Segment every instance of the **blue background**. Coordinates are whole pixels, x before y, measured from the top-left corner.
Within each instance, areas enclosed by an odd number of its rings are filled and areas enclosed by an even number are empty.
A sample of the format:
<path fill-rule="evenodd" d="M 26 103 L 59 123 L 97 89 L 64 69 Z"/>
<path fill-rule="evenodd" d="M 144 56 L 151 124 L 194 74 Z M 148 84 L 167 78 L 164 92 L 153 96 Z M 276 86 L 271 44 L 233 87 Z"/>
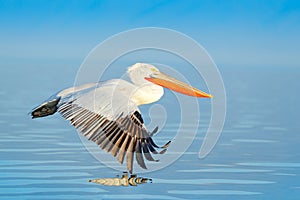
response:
<path fill-rule="evenodd" d="M 251 1 L 219 1 L 213 0 L 211 1 L 86 1 L 0 1 L 0 18 L 1 30 L 0 45 L 0 59 L 6 64 L 15 65 L 17 61 L 25 64 L 35 62 L 40 65 L 44 64 L 45 59 L 55 62 L 57 61 L 69 63 L 74 62 L 78 65 L 91 49 L 106 38 L 119 32 L 134 28 L 149 26 L 169 28 L 185 33 L 196 40 L 206 48 L 218 65 L 226 65 L 243 67 L 252 65 L 285 66 L 296 66 L 300 64 L 298 59 L 300 42 L 299 38 L 300 32 L 299 21 L 300 5 L 299 1 L 261 1 L 257 0 Z"/>
<path fill-rule="evenodd" d="M 0 1 L 0 128 L 0 198 L 7 199 L 140 199 L 234 199 L 299 199 L 300 195 L 299 113 L 300 41 L 300 1 L 294 1 L 54 1 Z M 216 146 L 209 156 L 202 160 L 198 159 L 198 152 L 209 121 L 209 103 L 200 101 L 204 117 L 197 136 L 188 151 L 176 162 L 164 169 L 141 175 L 153 179 L 153 183 L 132 187 L 107 187 L 87 182 L 86 180 L 103 177 L 113 177 L 121 173 L 103 165 L 93 158 L 83 146 L 74 128 L 57 115 L 39 120 L 31 120 L 27 114 L 30 109 L 52 94 L 61 89 L 72 85 L 78 69 L 83 60 L 96 45 L 112 35 L 130 29 L 150 26 L 168 28 L 179 31 L 193 38 L 207 50 L 217 65 L 224 80 L 227 96 L 227 113 L 226 122 L 221 137 Z M 177 125 L 177 115 L 168 115 L 168 123 L 161 133 L 154 137 L 160 144 L 174 137 L 173 130 Z M 160 103 L 169 107 L 168 98 L 163 98 Z M 198 82 L 191 74 L 184 74 L 194 82 Z"/>

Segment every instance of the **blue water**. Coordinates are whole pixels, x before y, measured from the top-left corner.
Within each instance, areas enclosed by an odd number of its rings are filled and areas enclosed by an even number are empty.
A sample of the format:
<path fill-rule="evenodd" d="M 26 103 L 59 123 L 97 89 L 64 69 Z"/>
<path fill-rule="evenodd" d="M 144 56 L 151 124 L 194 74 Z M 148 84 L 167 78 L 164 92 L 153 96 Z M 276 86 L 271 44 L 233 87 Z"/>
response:
<path fill-rule="evenodd" d="M 257 67 L 247 68 L 220 68 L 225 84 L 227 95 L 227 114 L 225 126 L 220 139 L 210 155 L 201 161 L 198 157 L 198 153 L 208 121 L 209 109 L 203 109 L 204 118 L 201 122 L 199 133 L 188 150 L 179 160 L 164 169 L 139 175 L 153 180 L 152 183 L 143 184 L 136 187 L 110 187 L 87 182 L 91 179 L 102 178 L 112 178 L 123 173 L 103 165 L 91 155 L 84 147 L 74 128 L 69 125 L 63 118 L 57 115 L 42 119 L 32 120 L 27 114 L 30 109 L 55 92 L 65 87 L 72 85 L 77 68 L 72 67 L 54 68 L 2 67 L 0 71 L 0 127 L 0 195 L 1 199 L 110 199 L 266 199 L 300 199 L 300 150 L 299 143 L 300 139 L 299 120 L 299 85 L 300 70 L 293 68 L 278 67 L 262 68 Z M 172 125 L 172 118 L 170 114 L 164 133 L 158 133 L 156 140 L 162 142 L 172 138 L 172 127 L 176 127 L 175 116 Z M 202 106 L 208 106 L 204 102 Z"/>

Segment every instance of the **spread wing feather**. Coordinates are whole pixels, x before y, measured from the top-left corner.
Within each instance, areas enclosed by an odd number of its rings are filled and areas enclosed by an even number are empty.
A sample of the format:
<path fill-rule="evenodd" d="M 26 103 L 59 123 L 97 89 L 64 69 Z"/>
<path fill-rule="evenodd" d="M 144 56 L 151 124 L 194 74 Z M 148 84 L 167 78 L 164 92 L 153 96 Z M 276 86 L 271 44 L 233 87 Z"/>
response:
<path fill-rule="evenodd" d="M 117 90 L 110 87 L 116 84 L 106 84 L 85 93 L 62 99 L 58 109 L 62 116 L 74 126 L 86 137 L 97 144 L 102 149 L 111 153 L 112 156 L 116 157 L 120 163 L 123 163 L 126 157 L 127 170 L 132 174 L 133 166 L 134 154 L 138 165 L 145 169 L 147 168 L 143 157 L 150 161 L 157 161 L 150 155 L 152 154 L 164 153 L 169 144 L 169 142 L 162 147 L 155 144 L 151 137 L 157 130 L 157 128 L 151 133 L 147 131 L 140 113 L 136 105 L 123 95 L 115 91 Z M 161 152 L 156 151 L 159 148 L 164 148 Z M 117 104 L 113 104 L 115 100 Z"/>

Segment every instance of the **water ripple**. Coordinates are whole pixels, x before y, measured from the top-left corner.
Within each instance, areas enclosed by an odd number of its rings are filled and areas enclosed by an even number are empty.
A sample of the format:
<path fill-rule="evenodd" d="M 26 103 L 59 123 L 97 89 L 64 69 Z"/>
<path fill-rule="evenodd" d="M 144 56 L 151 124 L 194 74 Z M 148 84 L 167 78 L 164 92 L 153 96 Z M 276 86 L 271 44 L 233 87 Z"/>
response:
<path fill-rule="evenodd" d="M 194 195 L 258 195 L 263 193 L 257 192 L 244 191 L 234 190 L 169 190 L 168 193 L 173 194 L 177 194 Z"/>
<path fill-rule="evenodd" d="M 46 166 L 38 165 L 30 165 L 26 166 L 20 165 L 19 166 L 13 165 L 15 166 L 1 167 L 1 170 L 25 170 L 36 171 L 34 170 L 42 171 L 63 170 L 85 170 L 90 169 L 88 170 L 96 169 L 100 169 L 105 167 L 100 165 L 96 166 L 92 166 L 86 165 L 88 166 L 74 165 L 55 165 L 51 166 L 47 165 Z M 1 171 L 0 173 L 1 175 Z"/>
<path fill-rule="evenodd" d="M 279 142 L 274 140 L 269 140 L 255 139 L 234 139 L 231 141 L 235 142 L 248 143 L 272 143 Z"/>
<path fill-rule="evenodd" d="M 12 174 L 9 174 L 5 172 L 0 172 L 0 180 L 19 179 L 37 179 L 35 178 L 43 179 L 59 177 L 60 178 L 75 177 L 90 176 L 90 174 L 85 172 L 67 172 L 69 173 L 61 172 L 51 172 L 43 173 L 25 172 L 19 172 L 17 171 Z"/>
<path fill-rule="evenodd" d="M 173 196 L 162 195 L 158 195 L 152 194 L 151 195 L 147 194 L 134 194 L 130 195 L 126 194 L 127 195 L 122 194 L 124 195 L 103 195 L 102 198 L 105 199 L 164 199 L 169 200 L 169 199 L 173 200 L 174 199 L 178 200 L 182 198 L 171 197 Z"/>
<path fill-rule="evenodd" d="M 177 172 L 192 173 L 205 172 L 216 173 L 249 173 L 266 172 L 271 172 L 274 170 L 269 170 L 253 169 L 235 168 L 211 168 L 209 169 L 202 169 L 184 170 L 177 170 Z"/>
<path fill-rule="evenodd" d="M 286 168 L 293 167 L 298 167 L 296 168 L 300 167 L 300 163 L 289 163 L 273 162 L 250 162 L 248 163 L 237 163 L 237 165 L 245 166 L 249 166 L 266 167 L 288 167 Z"/>
<path fill-rule="evenodd" d="M 247 184 L 245 185 L 252 184 L 272 184 L 276 182 L 271 181 L 253 180 L 247 180 L 229 179 L 165 179 L 153 178 L 153 183 L 166 184 L 186 184 L 199 185 L 218 184 Z"/>
<path fill-rule="evenodd" d="M 70 163 L 75 163 L 78 161 L 64 160 L 37 160 L 39 161 L 35 160 L 3 160 L 2 162 L 1 160 L 0 166 L 7 166 L 14 165 L 12 166 L 18 165 L 22 165 L 26 164 L 30 165 L 41 164 L 53 164 Z"/>
<path fill-rule="evenodd" d="M 75 193 L 80 191 L 80 193 L 84 192 L 93 193 L 102 193 L 107 192 L 106 190 L 98 188 L 80 188 L 80 190 L 77 189 L 79 188 L 62 187 L 64 188 L 58 187 L 38 187 L 36 188 L 31 188 L 29 192 L 27 188 L 18 188 L 16 191 L 16 188 L 5 188 L 5 190 L 1 191 L 0 192 L 0 196 L 6 196 L 4 195 L 10 196 L 14 196 L 30 194 L 35 193 L 42 193 L 46 192 L 49 194 L 58 192 L 62 192 L 71 194 L 75 192 Z"/>
<path fill-rule="evenodd" d="M 5 180 L 0 179 L 0 187 L 4 187 L 6 188 L 10 186 L 13 187 L 17 187 L 19 188 L 28 185 L 33 185 L 33 184 L 37 185 L 41 185 L 45 184 L 52 185 L 52 186 L 60 184 L 66 186 L 71 184 L 78 183 L 86 185 L 90 185 L 91 184 L 86 181 L 90 178 L 90 174 L 89 176 L 85 176 L 81 178 L 79 177 L 81 176 L 69 177 L 58 177 L 36 178 L 18 179 L 17 177 L 14 179 L 9 179 Z"/>
<path fill-rule="evenodd" d="M 9 149 L 5 148 L 7 149 L 1 149 L 1 152 L 61 152 L 66 151 L 71 153 L 78 152 L 85 151 L 85 148 L 81 147 L 83 148 L 74 148 L 63 147 L 59 148 L 39 148 L 27 149 L 21 148 L 23 149 L 17 148 Z"/>

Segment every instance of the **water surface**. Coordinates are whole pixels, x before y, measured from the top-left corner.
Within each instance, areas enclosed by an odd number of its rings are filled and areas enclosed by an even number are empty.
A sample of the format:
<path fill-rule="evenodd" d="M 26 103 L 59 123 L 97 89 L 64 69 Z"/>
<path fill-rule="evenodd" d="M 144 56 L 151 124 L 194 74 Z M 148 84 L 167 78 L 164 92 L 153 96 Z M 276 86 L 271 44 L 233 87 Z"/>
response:
<path fill-rule="evenodd" d="M 295 68 L 253 68 L 245 69 L 229 68 L 221 69 L 227 91 L 228 103 L 228 109 L 225 127 L 220 139 L 213 151 L 203 160 L 198 159 L 198 153 L 209 119 L 209 109 L 204 108 L 210 104 L 199 102 L 203 107 L 200 128 L 196 138 L 186 153 L 170 166 L 157 171 L 138 175 L 152 179 L 152 183 L 143 184 L 136 187 L 109 187 L 87 182 L 91 179 L 102 178 L 112 178 L 121 172 L 107 167 L 91 156 L 82 144 L 74 128 L 57 115 L 42 119 L 32 120 L 27 114 L 32 108 L 62 87 L 72 85 L 77 68 L 57 68 L 58 74 L 46 67 L 41 75 L 36 73 L 39 68 L 31 68 L 13 67 L 11 68 L 0 68 L 0 83 L 2 87 L 0 93 L 0 149 L 0 193 L 1 199 L 142 199 L 274 199 L 300 199 L 300 150 L 299 143 L 300 139 L 298 122 L 299 116 L 299 79 L 300 71 Z M 174 137 L 173 131 L 177 126 L 177 117 L 168 114 L 168 121 L 162 132 L 155 136 L 155 140 L 161 143 Z M 168 151 L 165 156 L 172 155 Z"/>

